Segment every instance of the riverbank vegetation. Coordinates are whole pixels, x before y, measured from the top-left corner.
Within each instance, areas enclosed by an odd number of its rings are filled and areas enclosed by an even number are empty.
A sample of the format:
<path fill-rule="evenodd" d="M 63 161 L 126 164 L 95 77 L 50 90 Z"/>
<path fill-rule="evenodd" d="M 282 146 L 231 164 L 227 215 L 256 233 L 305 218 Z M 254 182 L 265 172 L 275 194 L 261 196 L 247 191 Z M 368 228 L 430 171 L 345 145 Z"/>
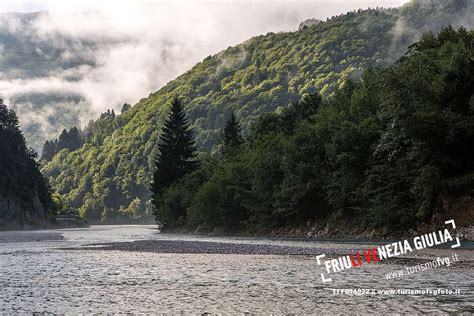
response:
<path fill-rule="evenodd" d="M 15 112 L 7 107 L 1 98 L 0 100 L 0 229 L 7 229 L 13 227 L 21 227 L 24 225 L 39 225 L 47 219 L 53 216 L 56 211 L 55 204 L 52 199 L 49 185 L 47 179 L 40 173 L 38 165 L 36 161 L 36 153 L 31 149 L 26 146 L 25 140 L 19 126 L 19 122 Z"/>
<path fill-rule="evenodd" d="M 337 16 L 294 32 L 269 33 L 255 37 L 204 59 L 189 70 L 132 106 L 125 107 L 119 115 L 109 111 L 80 131 L 80 142 L 62 142 L 48 144 L 51 155 L 42 162 L 42 171 L 49 178 L 54 191 L 60 195 L 65 206 L 76 210 L 91 223 L 149 223 L 153 221 L 150 189 L 161 132 L 168 111 L 168 107 L 174 96 L 181 98 L 191 128 L 195 134 L 196 147 L 199 152 L 217 156 L 221 154 L 220 141 L 221 131 L 233 112 L 239 121 L 243 136 L 248 139 L 245 148 L 267 136 L 260 135 L 254 140 L 250 135 L 261 114 L 270 112 L 283 113 L 290 103 L 296 103 L 303 95 L 319 93 L 326 103 L 345 85 L 346 79 L 356 80 L 369 67 L 377 69 L 392 64 L 406 52 L 408 45 L 418 40 L 423 32 L 429 30 L 436 32 L 449 23 L 459 26 L 463 23 L 472 28 L 472 4 L 467 0 L 440 0 L 435 2 L 414 0 L 399 8 L 358 10 Z M 274 131 L 279 136 L 271 139 L 275 146 L 284 144 L 282 149 L 270 148 L 278 154 L 283 151 L 292 134 L 296 141 L 304 141 L 287 131 L 283 132 Z M 270 191 L 260 203 L 273 206 L 276 192 Z M 305 171 L 286 161 L 283 167 L 305 176 Z M 283 178 L 286 185 L 292 186 L 299 180 L 288 175 Z M 290 200 L 284 200 L 274 207 L 288 210 Z M 338 164 L 351 164 L 337 157 L 331 168 L 336 168 Z M 348 196 L 342 200 L 353 200 L 347 189 L 341 189 Z M 209 159 L 201 157 L 203 169 Z M 336 186 L 351 186 L 350 182 L 342 182 Z M 319 116 L 328 111 L 324 105 Z M 292 129 L 297 130 L 301 128 L 299 123 Z M 330 131 L 337 127 L 327 126 Z M 285 192 L 290 197 L 293 191 Z M 205 176 L 204 168 L 200 175 Z"/>
<path fill-rule="evenodd" d="M 201 156 L 200 168 L 175 178 L 174 182 L 164 188 L 155 208 L 157 222 L 165 229 L 181 227 L 208 229 L 223 228 L 227 230 L 263 230 L 290 225 L 295 225 L 319 218 L 354 218 L 358 226 L 371 228 L 386 227 L 392 231 L 405 230 L 430 219 L 437 210 L 440 194 L 450 192 L 473 194 L 474 182 L 474 33 L 463 28 L 456 30 L 449 26 L 436 35 L 429 33 L 423 35 L 420 41 L 410 46 L 409 51 L 393 65 L 383 69 L 367 69 L 358 81 L 348 80 L 331 96 L 323 98 L 319 93 L 306 94 L 300 100 L 279 111 L 260 115 L 244 142 L 229 142 L 230 135 L 224 136 L 225 155 L 218 157 Z M 227 126 L 236 125 L 235 117 L 231 117 Z M 234 137 L 240 138 L 238 128 L 233 128 Z"/>

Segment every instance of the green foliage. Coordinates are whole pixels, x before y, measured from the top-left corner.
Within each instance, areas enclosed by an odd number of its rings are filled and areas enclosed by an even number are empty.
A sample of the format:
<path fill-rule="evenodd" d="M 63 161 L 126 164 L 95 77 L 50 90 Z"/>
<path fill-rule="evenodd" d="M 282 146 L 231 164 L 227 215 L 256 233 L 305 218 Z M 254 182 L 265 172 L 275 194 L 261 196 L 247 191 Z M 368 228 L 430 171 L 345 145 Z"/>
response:
<path fill-rule="evenodd" d="M 306 121 L 308 125 L 312 117 L 300 118 L 301 127 L 297 135 L 288 135 L 287 131 L 296 124 L 295 116 L 290 114 L 296 113 L 303 108 L 310 109 L 318 108 L 321 102 L 321 98 L 316 96 L 304 97 L 303 101 L 290 105 L 289 109 L 278 115 L 264 115 L 268 118 L 273 118 L 280 123 L 281 131 L 265 131 L 262 135 L 253 130 L 251 138 L 241 154 L 225 160 L 219 164 L 211 178 L 199 190 L 190 209 L 190 225 L 221 226 L 231 229 L 246 227 L 269 227 L 298 222 L 309 217 L 313 217 L 316 211 L 315 207 L 322 204 L 319 196 L 321 184 L 314 175 L 318 173 L 319 149 L 320 144 L 314 141 L 317 136 L 309 126 L 303 126 Z M 256 126 L 256 130 L 262 130 L 260 121 Z"/>
<path fill-rule="evenodd" d="M 187 196 L 187 209 L 190 226 L 221 227 L 232 229 L 266 228 L 304 222 L 308 219 L 332 216 L 351 216 L 357 225 L 368 227 L 386 227 L 392 230 L 403 230 L 430 219 L 443 190 L 472 191 L 474 128 L 474 109 L 472 105 L 474 86 L 473 32 L 468 33 L 465 29 L 454 30 L 449 26 L 436 36 L 425 36 L 396 64 L 383 70 L 368 69 L 358 82 L 347 81 L 332 97 L 323 100 L 317 95 L 306 96 L 279 113 L 265 114 L 257 122 L 240 154 L 218 162 L 208 180 L 204 182 L 192 197 Z"/>
<path fill-rule="evenodd" d="M 197 168 L 198 163 L 195 159 L 197 154 L 195 149 L 194 136 L 192 130 L 190 130 L 188 121 L 185 115 L 181 101 L 176 96 L 172 101 L 168 119 L 165 122 L 159 142 L 158 151 L 155 164 L 156 168 L 153 175 L 153 180 L 151 184 L 152 200 L 156 222 L 164 226 L 170 225 L 178 218 L 187 214 L 179 208 L 169 209 L 162 212 L 161 207 L 163 196 L 163 192 L 174 183 L 185 175 L 193 171 Z"/>
<path fill-rule="evenodd" d="M 67 212 L 67 210 L 64 205 L 61 198 L 58 194 L 52 194 L 51 202 L 51 209 L 53 214 L 66 214 Z"/>
<path fill-rule="evenodd" d="M 39 171 L 39 167 L 35 160 L 36 154 L 33 150 L 26 147 L 25 141 L 22 133 L 19 128 L 18 118 L 13 110 L 7 108 L 2 99 L 0 99 L 0 200 L 3 204 L 0 208 L 0 224 L 5 224 L 20 225 L 27 224 L 32 221 L 40 221 L 44 220 L 46 216 L 50 216 L 54 214 L 55 210 L 51 205 L 52 203 L 50 190 L 48 182 Z M 18 207 L 10 207 L 15 204 Z"/>
<path fill-rule="evenodd" d="M 83 141 L 81 133 L 78 128 L 74 127 L 68 131 L 64 129 L 57 140 L 46 141 L 43 148 L 41 159 L 42 160 L 50 161 L 55 154 L 63 149 L 67 149 L 72 152 L 81 146 Z"/>
<path fill-rule="evenodd" d="M 247 177 L 245 175 L 245 168 L 242 164 L 236 163 L 224 163 L 212 174 L 211 178 L 200 186 L 193 188 L 198 191 L 191 198 L 191 204 L 189 208 L 189 222 L 191 226 L 222 227 L 232 230 L 242 227 L 245 223 L 241 222 L 248 218 L 248 212 L 246 208 L 242 206 L 242 201 L 248 189 Z"/>
<path fill-rule="evenodd" d="M 474 34 L 462 28 L 456 31 L 449 27 L 440 32 L 437 37 L 426 36 L 414 46 L 415 50 L 411 51 L 395 65 L 382 72 L 384 82 L 383 108 L 378 113 L 384 124 L 384 129 L 374 151 L 374 165 L 367 175 L 364 191 L 370 201 L 369 210 L 379 215 L 374 219 L 383 219 L 382 214 L 386 217 L 385 223 L 395 225 L 399 223 L 400 227 L 412 225 L 416 221 L 428 219 L 432 214 L 438 197 L 441 191 L 441 180 L 467 173 L 472 171 L 474 155 L 471 147 L 474 142 L 472 95 L 474 88 L 474 68 L 472 38 Z"/>
<path fill-rule="evenodd" d="M 152 176 L 161 128 L 166 117 L 168 104 L 176 94 L 182 96 L 189 122 L 196 135 L 196 147 L 201 151 L 217 152 L 220 135 L 230 113 L 236 113 L 244 135 L 260 135 L 249 139 L 250 145 L 266 135 L 278 134 L 283 144 L 289 141 L 284 135 L 292 135 L 298 128 L 298 117 L 311 115 L 316 112 L 328 120 L 315 120 L 306 137 L 317 137 L 319 143 L 308 146 L 308 153 L 314 154 L 321 145 L 324 149 L 313 158 L 333 166 L 323 171 L 310 170 L 312 175 L 317 174 L 330 178 L 337 177 L 338 183 L 324 181 L 308 182 L 307 193 L 302 194 L 304 202 L 288 200 L 277 202 L 267 196 L 278 193 L 266 193 L 262 207 L 251 216 L 267 217 L 268 213 L 281 212 L 281 221 L 287 221 L 286 211 L 297 205 L 302 206 L 296 213 L 314 214 L 322 211 L 309 210 L 310 192 L 318 191 L 322 182 L 324 191 L 331 190 L 330 197 L 323 199 L 318 195 L 319 205 L 336 208 L 341 212 L 352 212 L 362 207 L 354 205 L 357 195 L 350 188 L 363 184 L 365 165 L 349 171 L 351 165 L 361 161 L 368 165 L 376 158 L 366 154 L 371 151 L 371 145 L 384 125 L 379 119 L 378 108 L 384 101 L 377 96 L 381 93 L 376 79 L 361 83 L 374 86 L 362 89 L 359 82 L 351 88 L 346 79 L 358 79 L 367 67 L 377 69 L 398 59 L 415 40 L 426 30 L 438 31 L 442 24 L 459 24 L 458 17 L 464 15 L 466 7 L 456 1 L 442 1 L 442 6 L 430 8 L 415 1 L 399 9 L 379 10 L 361 10 L 332 18 L 296 32 L 282 33 L 270 33 L 252 38 L 241 44 L 204 59 L 190 70 L 169 83 L 120 115 L 105 115 L 87 128 L 83 146 L 72 152 L 60 151 L 42 169 L 50 177 L 54 190 L 61 194 L 66 206 L 79 209 L 91 222 L 105 220 L 128 206 L 137 196 L 142 201 L 150 201 L 149 185 Z M 290 104 L 297 104 L 300 96 L 318 92 L 323 97 L 332 99 L 322 102 L 308 113 L 292 108 L 294 113 L 287 112 Z M 304 176 L 304 171 L 288 162 L 282 165 L 282 169 L 297 174 L 284 176 L 286 183 L 299 183 L 297 179 Z M 106 208 L 109 216 L 100 216 Z M 380 76 L 377 70 L 373 70 L 373 76 Z M 339 135 L 329 137 L 336 129 Z M 308 158 L 304 165 L 314 163 Z M 293 185 L 293 191 L 298 191 L 298 185 Z M 353 152 L 356 145 L 363 146 Z M 298 147 L 284 149 L 296 151 Z M 250 129 L 258 121 L 256 128 Z"/>
<path fill-rule="evenodd" d="M 127 103 L 124 103 L 121 110 L 121 113 L 123 113 L 127 111 L 131 108 L 131 105 Z"/>
<path fill-rule="evenodd" d="M 241 148 L 241 146 L 244 142 L 241 134 L 241 129 L 240 125 L 235 116 L 233 112 L 230 118 L 227 122 L 223 130 L 222 141 L 223 139 L 222 151 L 222 155 L 225 159 L 233 156 L 237 154 Z"/>
<path fill-rule="evenodd" d="M 49 141 L 49 140 L 44 143 L 42 151 L 41 160 L 46 160 L 50 161 L 52 158 L 56 153 L 56 147 L 57 149 L 56 142 L 54 141 Z"/>

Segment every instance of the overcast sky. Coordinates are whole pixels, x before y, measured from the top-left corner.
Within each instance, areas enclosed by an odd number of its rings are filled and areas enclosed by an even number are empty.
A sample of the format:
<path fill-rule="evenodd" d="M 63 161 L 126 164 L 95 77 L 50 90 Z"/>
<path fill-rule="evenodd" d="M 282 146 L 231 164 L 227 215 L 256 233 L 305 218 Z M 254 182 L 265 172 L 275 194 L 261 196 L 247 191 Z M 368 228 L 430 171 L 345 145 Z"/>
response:
<path fill-rule="evenodd" d="M 398 6 L 408 1 L 404 0 L 344 0 L 280 1 L 259 0 L 255 1 L 211 1 L 197 0 L 149 1 L 112 1 L 88 0 L 34 1 L 0 0 L 0 12 L 23 12 L 46 11 L 50 12 L 36 21 L 32 30 L 35 40 L 55 43 L 64 50 L 62 59 L 74 58 L 73 54 L 84 54 L 95 63 L 95 67 L 80 65 L 72 69 L 58 70 L 40 78 L 0 78 L 0 88 L 3 97 L 10 98 L 19 92 L 26 93 L 48 92 L 82 96 L 81 107 L 81 124 L 109 108 L 120 109 L 124 102 L 134 104 L 141 98 L 156 90 L 207 56 L 239 43 L 251 37 L 269 32 L 288 31 L 296 30 L 299 23 L 308 18 L 325 19 L 357 8 Z M 23 121 L 36 122 L 42 126 L 45 134 L 55 133 L 47 123 L 47 118 L 56 115 L 55 107 L 46 108 L 40 112 L 33 112 L 34 104 L 16 104 Z M 24 30 L 16 16 L 6 16 L 0 19 L 0 27 L 21 37 Z M 66 37 L 80 40 L 71 43 L 79 43 L 83 39 L 91 39 L 105 43 L 93 50 L 67 46 L 59 39 Z"/>
<path fill-rule="evenodd" d="M 24 12 L 47 11 L 76 11 L 85 9 L 106 8 L 113 10 L 120 7 L 132 7 L 147 4 L 160 4 L 173 3 L 184 4 L 197 3 L 205 6 L 220 3 L 232 4 L 241 3 L 246 3 L 270 5 L 275 4 L 286 4 L 292 6 L 298 6 L 305 4 L 317 8 L 323 5 L 332 7 L 331 10 L 325 12 L 344 12 L 352 9 L 356 7 L 361 8 L 379 6 L 387 7 L 400 5 L 407 2 L 407 0 L 327 0 L 285 1 L 279 0 L 275 1 L 263 0 L 241 0 L 237 1 L 227 0 L 214 1 L 204 0 L 174 0 L 134 1 L 130 0 L 126 1 L 120 0 L 97 0 L 93 1 L 87 0 L 56 0 L 34 1 L 0 0 L 0 12 Z"/>

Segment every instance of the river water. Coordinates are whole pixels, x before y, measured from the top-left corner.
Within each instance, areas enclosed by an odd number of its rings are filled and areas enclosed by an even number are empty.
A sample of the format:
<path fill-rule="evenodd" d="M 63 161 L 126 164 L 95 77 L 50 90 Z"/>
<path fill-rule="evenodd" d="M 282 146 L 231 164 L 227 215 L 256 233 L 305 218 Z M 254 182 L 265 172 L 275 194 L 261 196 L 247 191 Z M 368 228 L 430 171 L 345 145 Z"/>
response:
<path fill-rule="evenodd" d="M 316 241 L 250 238 L 226 238 L 160 234 L 151 226 L 93 226 L 89 228 L 26 232 L 0 232 L 0 312 L 102 313 L 106 312 L 135 313 L 174 312 L 199 312 L 306 313 L 323 312 L 328 313 L 345 312 L 355 313 L 378 312 L 410 313 L 417 312 L 474 312 L 474 251 L 471 243 L 463 243 L 463 247 L 455 249 L 431 249 L 404 255 L 404 259 L 389 260 L 334 274 L 330 283 L 323 283 L 320 276 L 324 268 L 317 265 L 314 255 L 296 255 L 165 253 L 135 250 L 136 251 L 99 249 L 86 245 L 151 240 L 162 240 L 195 243 L 206 241 L 215 244 L 235 244 L 254 247 L 273 246 L 310 248 L 314 253 L 336 254 L 351 253 L 356 249 L 369 249 L 374 244 L 355 241 Z M 448 267 L 444 266 L 390 280 L 386 279 L 385 274 L 429 260 L 451 256 L 454 252 L 461 260 Z M 450 294 L 439 295 L 414 293 L 408 295 L 395 292 L 399 290 L 423 290 L 429 289 L 459 290 Z M 369 290 L 364 292 L 353 292 L 358 289 Z"/>

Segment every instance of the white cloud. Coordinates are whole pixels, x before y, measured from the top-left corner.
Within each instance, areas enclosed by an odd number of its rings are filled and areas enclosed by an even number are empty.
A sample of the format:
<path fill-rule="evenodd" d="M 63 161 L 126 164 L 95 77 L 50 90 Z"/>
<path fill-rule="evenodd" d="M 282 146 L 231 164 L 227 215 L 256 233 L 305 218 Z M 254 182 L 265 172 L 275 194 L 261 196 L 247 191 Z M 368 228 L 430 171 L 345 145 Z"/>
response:
<path fill-rule="evenodd" d="M 395 6 L 407 1 L 402 0 L 332 1 L 273 2 L 261 1 L 224 1 L 218 2 L 198 1 L 46 1 L 34 2 L 3 1 L 0 5 L 0 11 L 28 11 L 47 8 L 48 12 L 36 20 L 31 27 L 25 27 L 17 17 L 0 14 L 0 28 L 21 36 L 23 31 L 32 34 L 35 41 L 51 43 L 62 50 L 58 62 L 68 62 L 76 60 L 88 60 L 89 64 L 76 65 L 67 69 L 58 68 L 44 76 L 36 78 L 15 78 L 14 71 L 0 77 L 0 92 L 9 99 L 17 94 L 54 92 L 82 96 L 81 107 L 88 107 L 80 112 L 95 116 L 109 108 L 119 109 L 124 102 L 134 103 L 151 92 L 155 91 L 205 57 L 254 36 L 272 31 L 284 31 L 295 30 L 300 22 L 308 18 L 324 19 L 329 16 L 340 14 L 353 9 L 380 6 Z M 84 114 L 82 124 L 92 117 Z M 45 115 L 50 115 L 51 110 L 44 110 Z M 52 128 L 48 120 L 47 128 Z"/>

